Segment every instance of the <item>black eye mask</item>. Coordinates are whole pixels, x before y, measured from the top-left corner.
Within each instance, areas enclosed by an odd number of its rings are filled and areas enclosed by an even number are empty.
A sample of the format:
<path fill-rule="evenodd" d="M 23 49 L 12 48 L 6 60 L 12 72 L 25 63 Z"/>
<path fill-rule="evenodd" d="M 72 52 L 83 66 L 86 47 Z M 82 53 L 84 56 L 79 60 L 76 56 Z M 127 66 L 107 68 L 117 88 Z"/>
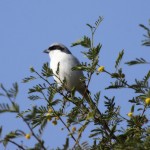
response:
<path fill-rule="evenodd" d="M 71 52 L 66 48 L 59 45 L 53 45 L 55 46 L 51 46 L 47 49 L 50 51 L 56 50 L 56 49 L 61 51 L 67 54 L 71 54 Z"/>
<path fill-rule="evenodd" d="M 64 49 L 64 48 L 58 45 L 55 45 L 50 47 L 47 49 L 52 50 L 57 50 L 55 49 L 63 51 Z"/>

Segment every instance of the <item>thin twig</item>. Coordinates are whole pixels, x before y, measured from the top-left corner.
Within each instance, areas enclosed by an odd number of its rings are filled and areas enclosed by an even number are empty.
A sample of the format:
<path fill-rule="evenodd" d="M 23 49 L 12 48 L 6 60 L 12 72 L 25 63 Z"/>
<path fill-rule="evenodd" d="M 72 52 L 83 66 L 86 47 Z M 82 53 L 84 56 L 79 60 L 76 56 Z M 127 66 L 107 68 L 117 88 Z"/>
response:
<path fill-rule="evenodd" d="M 43 143 L 35 134 L 33 130 L 30 125 L 20 113 L 19 115 L 23 120 L 26 124 L 31 132 L 33 136 L 34 138 L 35 136 L 35 138 L 40 144 L 43 149 L 43 150 L 47 150 L 46 149 Z"/>
<path fill-rule="evenodd" d="M 58 115 L 57 114 L 53 106 L 50 107 L 54 110 L 53 111 L 58 118 L 59 118 L 62 123 L 66 128 L 69 132 L 70 133 L 71 133 L 71 131 L 67 125 L 65 123 L 62 118 Z M 77 141 L 73 135 L 71 134 L 70 134 L 72 138 L 77 144 Z M 48 100 L 43 92 L 42 93 L 42 94 L 44 97 L 47 102 Z M 78 142 L 78 145 L 81 149 L 81 147 Z"/>
<path fill-rule="evenodd" d="M 127 86 L 127 87 L 132 89 L 136 91 L 137 89 L 133 87 L 119 78 L 115 78 L 120 81 Z M 103 71 L 105 72 L 111 76 L 112 76 L 112 74 L 105 70 Z M 143 91 L 142 93 L 144 93 Z"/>
<path fill-rule="evenodd" d="M 142 115 L 143 116 L 146 110 L 146 105 L 145 105 L 143 110 Z"/>
<path fill-rule="evenodd" d="M 26 150 L 24 147 L 13 141 L 9 139 L 8 141 L 13 144 L 17 146 L 19 148 L 23 150 Z"/>

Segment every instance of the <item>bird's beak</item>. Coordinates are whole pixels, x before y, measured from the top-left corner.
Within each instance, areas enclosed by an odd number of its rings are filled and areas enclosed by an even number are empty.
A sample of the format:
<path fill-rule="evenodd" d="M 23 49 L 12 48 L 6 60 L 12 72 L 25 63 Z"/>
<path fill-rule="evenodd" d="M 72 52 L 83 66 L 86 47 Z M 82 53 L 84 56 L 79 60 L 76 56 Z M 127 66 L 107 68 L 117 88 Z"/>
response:
<path fill-rule="evenodd" d="M 42 52 L 47 53 L 49 53 L 49 51 L 50 50 L 46 49 Z"/>

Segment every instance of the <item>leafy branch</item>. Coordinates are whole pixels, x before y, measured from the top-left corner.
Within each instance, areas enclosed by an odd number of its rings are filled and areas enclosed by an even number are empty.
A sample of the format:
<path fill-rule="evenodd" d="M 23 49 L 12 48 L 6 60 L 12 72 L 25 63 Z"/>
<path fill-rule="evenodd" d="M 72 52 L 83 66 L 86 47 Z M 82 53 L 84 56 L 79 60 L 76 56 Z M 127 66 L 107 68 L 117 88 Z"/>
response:
<path fill-rule="evenodd" d="M 150 64 L 150 62 L 148 62 L 143 58 L 135 58 L 137 59 L 124 63 L 130 66 L 133 65 L 146 64 Z"/>
<path fill-rule="evenodd" d="M 146 46 L 150 46 L 150 28 L 149 28 L 142 24 L 138 25 L 143 28 L 147 33 L 148 34 L 143 36 L 146 38 L 146 39 L 142 41 L 142 45 Z M 150 24 L 150 19 L 149 21 L 149 26 Z"/>
<path fill-rule="evenodd" d="M 91 32 L 91 37 L 85 36 L 81 39 L 73 43 L 72 46 L 80 45 L 86 49 L 81 53 L 89 59 L 89 63 L 83 62 L 79 65 L 72 68 L 72 71 L 76 71 L 80 70 L 85 72 L 87 75 L 81 78 L 81 82 L 86 83 L 85 92 L 88 92 L 91 81 L 95 74 L 100 75 L 103 73 L 109 75 L 111 81 L 109 86 L 104 88 L 108 90 L 110 89 L 117 90 L 125 88 L 129 90 L 132 89 L 136 95 L 128 100 L 131 105 L 130 112 L 128 112 L 127 116 L 122 115 L 120 110 L 122 109 L 120 106 L 116 105 L 116 101 L 117 97 L 113 96 L 110 98 L 107 96 L 102 97 L 102 92 L 98 90 L 93 96 L 89 92 L 87 100 L 85 100 L 85 94 L 81 97 L 76 97 L 75 88 L 68 92 L 65 87 L 66 81 L 60 81 L 59 74 L 60 65 L 58 63 L 56 75 L 55 75 L 49 67 L 48 63 L 44 63 L 40 73 L 32 67 L 30 69 L 32 75 L 23 79 L 23 83 L 33 82 L 37 84 L 28 89 L 28 95 L 29 93 L 28 99 L 33 101 L 40 100 L 45 101 L 39 106 L 34 106 L 24 111 L 21 111 L 19 106 L 16 101 L 16 99 L 18 92 L 18 84 L 14 83 L 11 89 L 6 89 L 1 83 L 0 88 L 0 96 L 8 98 L 8 103 L 0 103 L 0 115 L 7 112 L 16 114 L 17 118 L 20 118 L 30 131 L 30 134 L 25 133 L 23 130 L 17 129 L 10 132 L 3 137 L 2 133 L 4 127 L 0 127 L 0 142 L 6 147 L 10 143 L 14 145 L 19 149 L 27 149 L 48 150 L 45 146 L 45 142 L 42 138 L 42 135 L 47 124 L 51 123 L 56 126 L 60 122 L 63 126 L 62 130 L 66 129 L 68 133 L 65 144 L 63 145 L 63 149 L 70 149 L 69 141 L 71 138 L 74 142 L 73 149 L 101 149 L 99 150 L 108 149 L 112 149 L 116 150 L 121 149 L 149 149 L 150 145 L 149 141 L 150 137 L 149 119 L 148 118 L 150 106 L 150 86 L 149 88 L 150 71 L 148 70 L 146 75 L 140 80 L 135 79 L 134 83 L 131 84 L 126 78 L 125 72 L 121 66 L 125 50 L 120 51 L 114 64 L 114 72 L 110 73 L 105 67 L 99 65 L 99 56 L 102 48 L 102 44 L 94 45 L 96 31 L 104 18 L 99 17 L 94 25 L 87 24 Z M 30 136 L 33 136 L 37 143 L 35 144 L 33 148 L 29 148 L 22 143 L 18 144 L 19 143 L 15 138 L 23 138 L 30 139 Z M 84 132 L 89 129 L 89 124 L 91 129 L 89 136 L 93 141 L 93 145 L 88 144 L 88 142 L 81 142 L 84 137 Z M 129 65 L 150 64 L 143 58 L 137 58 L 135 60 L 125 63 Z M 62 85 L 58 87 L 56 81 L 52 82 L 48 79 L 54 76 L 59 80 Z M 148 32 L 150 32 L 148 28 L 142 25 L 139 25 Z M 100 106 L 104 105 L 104 109 L 99 108 L 99 102 Z M 59 94 L 59 98 L 57 98 L 56 94 Z M 122 127 L 122 124 L 126 124 L 127 125 Z"/>

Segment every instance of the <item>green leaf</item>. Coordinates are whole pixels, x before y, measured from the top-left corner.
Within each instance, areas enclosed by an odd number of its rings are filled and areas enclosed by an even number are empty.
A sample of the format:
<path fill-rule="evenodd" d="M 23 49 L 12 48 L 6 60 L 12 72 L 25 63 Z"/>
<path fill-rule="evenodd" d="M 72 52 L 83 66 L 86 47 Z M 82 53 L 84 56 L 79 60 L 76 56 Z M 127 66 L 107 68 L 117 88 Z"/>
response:
<path fill-rule="evenodd" d="M 4 147 L 6 148 L 6 147 L 8 143 L 7 139 L 6 141 L 5 139 L 3 142 Z"/>
<path fill-rule="evenodd" d="M 30 72 L 33 73 L 35 72 L 35 69 L 32 67 L 30 67 Z"/>
<path fill-rule="evenodd" d="M 96 47 L 93 47 L 91 51 L 92 53 L 93 59 L 95 57 L 96 60 L 97 58 L 96 57 L 98 56 L 102 47 L 103 46 L 99 43 Z"/>
<path fill-rule="evenodd" d="M 89 37 L 85 36 L 84 37 L 82 43 L 81 41 L 81 46 L 88 48 L 92 47 L 91 46 L 91 41 Z"/>
<path fill-rule="evenodd" d="M 77 42 L 72 43 L 71 47 L 72 45 L 72 47 L 75 46 L 80 45 L 86 48 L 91 48 L 91 41 L 89 37 L 85 36 L 81 39 L 76 41 Z"/>
<path fill-rule="evenodd" d="M 0 137 L 1 139 L 2 129 L 2 125 L 0 128 Z"/>
<path fill-rule="evenodd" d="M 100 24 L 103 20 L 103 17 L 99 16 L 98 20 L 95 22 L 96 28 L 95 26 L 96 30 Z"/>
<path fill-rule="evenodd" d="M 29 82 L 37 78 L 33 77 L 35 76 L 32 76 L 24 78 L 22 82 L 25 83 Z"/>
<path fill-rule="evenodd" d="M 57 67 L 56 74 L 59 75 L 60 63 L 60 61 L 57 65 Z"/>
<path fill-rule="evenodd" d="M 69 148 L 69 138 L 66 138 L 66 141 L 64 145 L 63 146 L 63 150 L 68 150 Z"/>
<path fill-rule="evenodd" d="M 48 122 L 47 121 L 47 117 L 43 115 L 37 115 L 35 119 L 34 117 L 32 120 L 32 124 L 33 128 L 38 127 L 36 126 L 40 126 L 40 130 L 43 131 L 46 126 Z"/>
<path fill-rule="evenodd" d="M 82 150 L 91 150 L 91 146 L 87 143 L 89 142 L 84 141 L 86 142 L 81 143 Z"/>
<path fill-rule="evenodd" d="M 146 59 L 140 58 L 135 58 L 137 59 L 124 63 L 130 66 L 132 65 L 143 64 L 150 64 L 150 63 L 145 60 Z"/>
<path fill-rule="evenodd" d="M 5 139 L 13 139 L 17 137 L 22 136 L 22 132 L 20 132 L 14 131 L 16 132 L 11 131 L 10 133 L 5 136 Z"/>
<path fill-rule="evenodd" d="M 80 139 L 82 134 L 90 122 L 88 121 L 84 122 L 84 123 L 78 130 L 78 141 Z"/>
<path fill-rule="evenodd" d="M 91 24 L 86 24 L 91 30 L 93 36 L 94 34 L 102 21 L 103 21 L 103 17 L 99 16 L 100 17 L 96 20 L 95 25 L 96 26 L 89 25 Z"/>
<path fill-rule="evenodd" d="M 82 52 L 87 58 L 93 61 L 93 65 L 91 66 L 96 66 L 98 62 L 99 55 L 102 45 L 99 43 L 96 47 L 92 47 L 91 50 L 90 48 L 88 52 Z"/>
<path fill-rule="evenodd" d="M 94 117 L 95 112 L 89 112 L 87 115 L 86 120 L 93 119 Z"/>
<path fill-rule="evenodd" d="M 56 100 L 55 100 L 48 104 L 50 104 L 50 106 L 54 106 L 60 103 L 62 101 L 58 99 Z"/>
<path fill-rule="evenodd" d="M 42 119 L 41 117 L 42 121 L 40 124 L 40 133 L 42 131 L 43 132 L 47 124 L 47 118 Z"/>
<path fill-rule="evenodd" d="M 132 105 L 131 110 L 132 114 L 134 111 L 134 107 L 136 106 Z"/>
<path fill-rule="evenodd" d="M 103 130 L 99 128 L 96 128 L 90 131 L 94 133 L 90 134 L 89 138 L 90 136 L 90 138 L 93 137 L 97 136 L 103 133 Z"/>
<path fill-rule="evenodd" d="M 41 93 L 43 91 L 41 90 L 47 89 L 46 85 L 45 84 L 41 85 L 42 84 L 38 84 L 38 85 L 32 87 L 34 88 L 30 88 L 28 92 L 29 94 L 32 93 L 37 92 Z"/>
<path fill-rule="evenodd" d="M 0 113 L 6 112 L 10 112 L 11 110 L 10 106 L 7 104 L 3 104 L 5 103 L 1 104 L 0 105 Z"/>
<path fill-rule="evenodd" d="M 119 78 L 119 74 L 117 73 L 112 73 L 111 76 L 113 78 Z"/>
<path fill-rule="evenodd" d="M 2 85 L 4 84 L 0 84 L 0 88 L 6 93 L 1 95 L 8 97 L 9 99 L 14 98 L 15 99 L 18 93 L 18 84 L 17 83 L 13 83 L 13 87 L 8 90 Z"/>
<path fill-rule="evenodd" d="M 112 99 L 111 99 L 106 96 L 104 96 L 106 100 L 105 103 L 104 101 L 106 108 L 107 106 L 107 110 L 104 112 L 112 112 L 114 110 L 115 104 L 115 100 L 114 102 L 115 98 L 114 96 Z"/>
<path fill-rule="evenodd" d="M 49 68 L 49 64 L 48 63 L 44 63 L 43 67 L 42 68 L 42 75 L 46 77 L 48 77 L 53 76 L 53 72 L 52 69 Z"/>
<path fill-rule="evenodd" d="M 72 68 L 72 70 L 76 70 L 89 71 L 91 70 L 91 67 L 84 65 L 80 64 Z"/>
<path fill-rule="evenodd" d="M 36 95 L 32 95 L 28 97 L 30 100 L 37 100 L 42 99 L 42 98 Z"/>
<path fill-rule="evenodd" d="M 143 41 L 143 44 L 141 45 L 150 46 L 150 40 L 146 41 Z"/>
<path fill-rule="evenodd" d="M 148 72 L 144 78 L 144 80 L 143 78 L 144 84 L 146 84 L 150 77 L 150 71 L 148 71 Z"/>
<path fill-rule="evenodd" d="M 92 30 L 94 27 L 89 24 L 85 24 Z"/>
<path fill-rule="evenodd" d="M 143 108 L 138 108 L 137 111 L 143 111 Z"/>
<path fill-rule="evenodd" d="M 23 111 L 16 116 L 19 118 L 22 116 L 24 117 L 25 121 L 32 121 L 36 114 L 36 106 L 35 106 L 33 107 L 31 108 L 33 109 L 29 109 L 25 111 Z"/>
<path fill-rule="evenodd" d="M 139 24 L 139 26 L 148 31 L 149 31 L 149 27 L 148 29 L 145 25 L 142 24 Z"/>
<path fill-rule="evenodd" d="M 124 50 L 123 49 L 120 53 L 119 51 L 119 54 L 116 60 L 115 65 L 116 70 L 118 68 L 120 63 L 122 59 L 124 54 Z"/>
<path fill-rule="evenodd" d="M 104 89 L 112 89 L 125 88 L 126 86 L 127 81 L 123 79 L 124 80 L 117 80 L 113 83 L 114 82 L 109 83 L 112 84 Z"/>
<path fill-rule="evenodd" d="M 111 130 L 110 135 L 110 136 L 114 135 L 114 134 L 116 130 L 117 125 L 114 125 Z"/>
<path fill-rule="evenodd" d="M 13 102 L 12 103 L 12 110 L 16 112 L 19 112 L 19 105 Z"/>
<path fill-rule="evenodd" d="M 2 103 L 1 105 L 0 103 L 0 113 L 11 112 L 15 112 L 15 113 L 19 111 L 19 106 L 16 104 L 14 102 L 12 106 L 10 106 L 7 104 Z"/>
<path fill-rule="evenodd" d="M 15 83 L 13 84 L 13 88 L 12 88 L 7 92 L 12 96 L 10 97 L 16 98 L 16 97 L 18 93 L 18 85 L 19 84 Z"/>
<path fill-rule="evenodd" d="M 52 103 L 57 90 L 55 89 L 58 87 L 52 86 L 54 87 L 49 87 L 48 90 L 48 102 L 50 105 L 51 101 Z"/>
<path fill-rule="evenodd" d="M 138 25 L 143 28 L 143 29 L 147 31 L 147 35 L 145 35 L 143 36 L 147 38 L 144 40 L 142 40 L 142 45 L 146 46 L 150 46 L 150 28 L 149 28 L 142 24 Z"/>
<path fill-rule="evenodd" d="M 83 39 L 84 38 L 80 39 L 75 42 L 71 44 L 71 47 L 79 45 L 81 45 L 81 44 L 83 40 Z"/>
<path fill-rule="evenodd" d="M 98 92 L 94 95 L 94 101 L 96 102 L 97 106 L 100 98 L 100 91 Z"/>

